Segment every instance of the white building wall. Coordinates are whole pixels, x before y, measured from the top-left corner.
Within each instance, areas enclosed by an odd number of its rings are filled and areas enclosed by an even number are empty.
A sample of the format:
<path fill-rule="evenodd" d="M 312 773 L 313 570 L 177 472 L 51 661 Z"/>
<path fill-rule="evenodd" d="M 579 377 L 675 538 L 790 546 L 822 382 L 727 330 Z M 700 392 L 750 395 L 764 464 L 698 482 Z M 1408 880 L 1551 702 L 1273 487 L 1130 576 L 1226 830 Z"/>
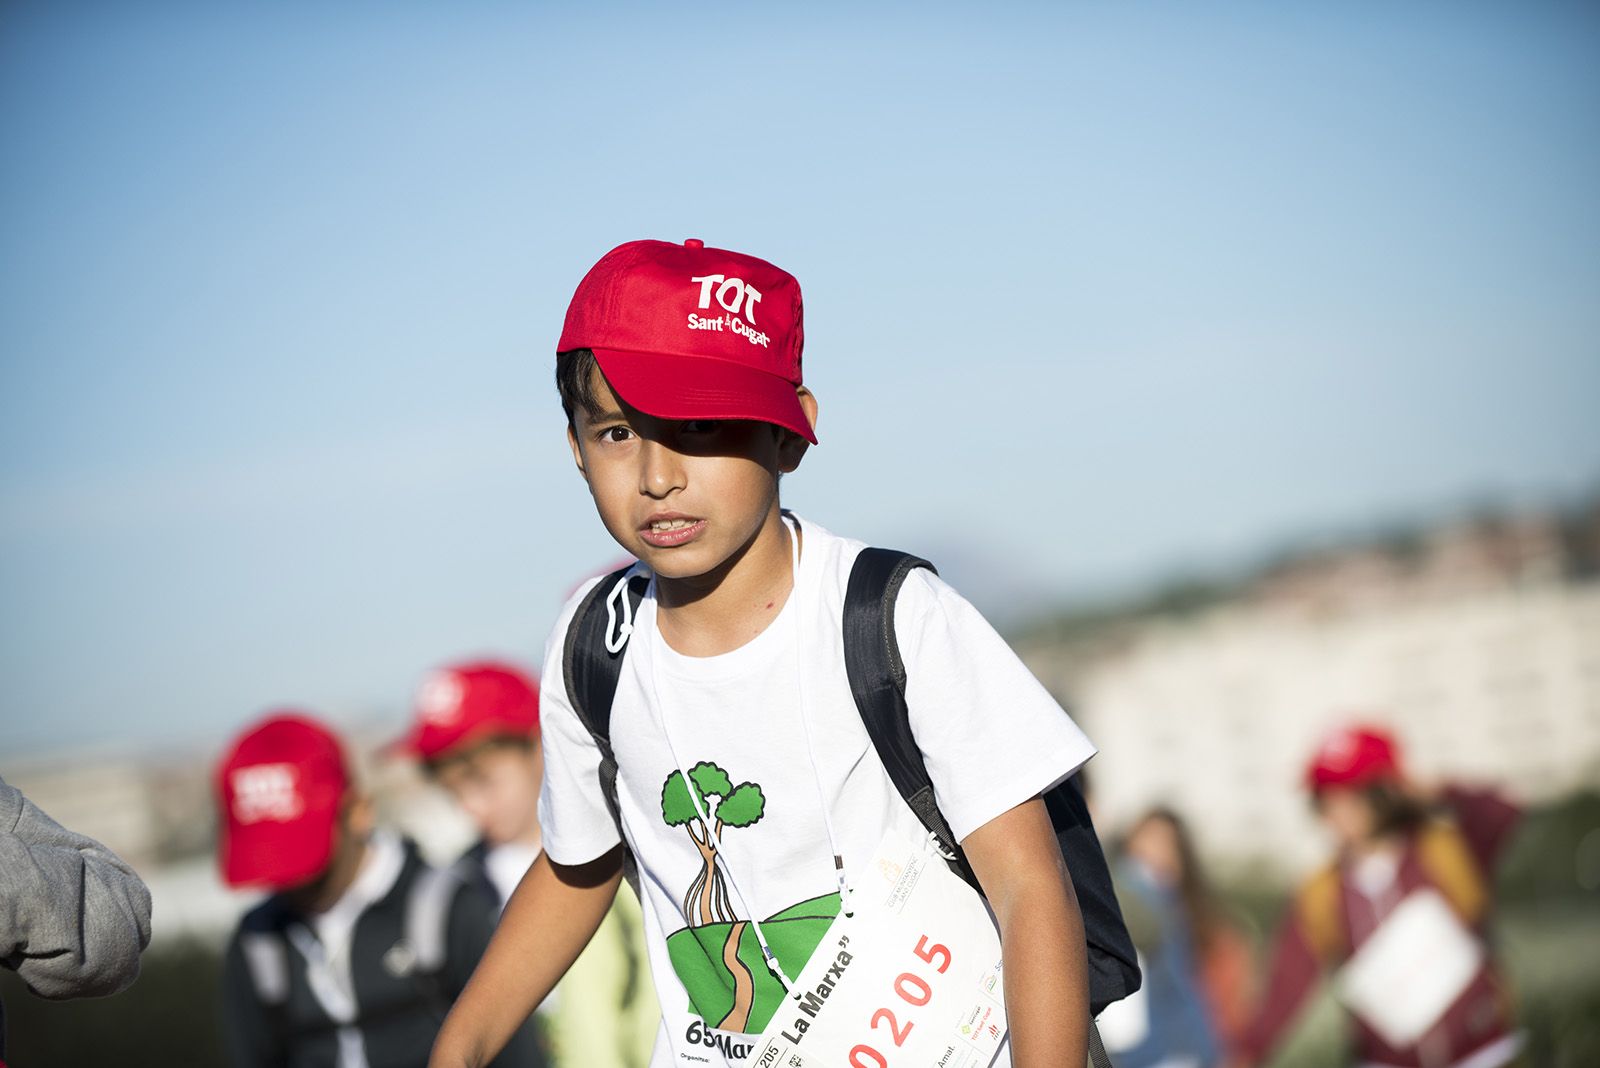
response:
<path fill-rule="evenodd" d="M 1102 752 L 1092 767 L 1094 789 L 1105 830 L 1120 826 L 1153 803 L 1171 803 L 1190 818 L 1206 852 L 1224 866 L 1254 866 L 1281 877 L 1299 873 L 1327 853 L 1299 783 L 1306 761 L 1323 733 L 1355 717 L 1388 724 L 1397 732 L 1411 770 L 1418 778 L 1497 782 L 1527 800 L 1544 800 L 1600 783 L 1600 583 L 1482 593 L 1363 614 L 1319 619 L 1285 611 L 1240 608 L 1221 611 L 1196 622 L 1152 624 L 1130 649 L 1095 666 L 1071 688 L 1075 712 Z"/>

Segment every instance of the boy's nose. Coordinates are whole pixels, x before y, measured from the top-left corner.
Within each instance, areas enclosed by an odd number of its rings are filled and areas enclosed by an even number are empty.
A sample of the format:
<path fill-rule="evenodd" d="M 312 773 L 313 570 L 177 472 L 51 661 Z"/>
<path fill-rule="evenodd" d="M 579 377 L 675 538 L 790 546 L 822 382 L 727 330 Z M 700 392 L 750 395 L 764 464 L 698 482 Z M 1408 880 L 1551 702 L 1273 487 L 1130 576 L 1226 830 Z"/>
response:
<path fill-rule="evenodd" d="M 641 443 L 640 457 L 641 469 L 640 492 L 654 498 L 663 498 L 675 490 L 683 488 L 683 468 L 680 455 L 660 442 L 645 438 Z"/>

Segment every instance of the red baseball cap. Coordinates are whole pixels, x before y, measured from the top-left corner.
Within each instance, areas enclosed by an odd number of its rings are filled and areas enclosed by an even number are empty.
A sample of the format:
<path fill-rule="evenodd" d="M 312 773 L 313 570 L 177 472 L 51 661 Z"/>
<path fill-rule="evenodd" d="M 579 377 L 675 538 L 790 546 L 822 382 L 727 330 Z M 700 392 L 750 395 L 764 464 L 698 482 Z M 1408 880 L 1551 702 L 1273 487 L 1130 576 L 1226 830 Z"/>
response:
<path fill-rule="evenodd" d="M 816 443 L 816 436 L 795 394 L 802 381 L 803 315 L 799 283 L 792 275 L 765 261 L 737 252 L 708 247 L 692 238 L 681 245 L 649 239 L 622 244 L 601 258 L 581 281 L 568 309 L 557 352 L 592 349 L 608 382 L 627 403 L 648 414 L 664 419 L 747 419 L 777 424 Z"/>
<path fill-rule="evenodd" d="M 1307 769 L 1307 784 L 1313 791 L 1332 786 L 1358 787 L 1384 781 L 1397 781 L 1402 777 L 1398 745 L 1390 733 L 1376 726 L 1353 725 L 1335 731 L 1322 742 Z"/>
<path fill-rule="evenodd" d="M 221 809 L 219 859 L 223 879 L 231 886 L 264 886 L 273 890 L 297 886 L 320 874 L 330 861 L 342 803 L 351 781 L 340 742 L 332 730 L 305 714 L 283 711 L 268 716 L 242 733 L 229 749 L 217 771 L 217 791 Z"/>
<path fill-rule="evenodd" d="M 433 761 L 493 735 L 537 735 L 539 727 L 538 706 L 539 693 L 536 679 L 514 666 L 500 661 L 477 661 L 448 666 L 428 676 L 418 691 L 414 726 L 397 746 L 425 760 Z"/>

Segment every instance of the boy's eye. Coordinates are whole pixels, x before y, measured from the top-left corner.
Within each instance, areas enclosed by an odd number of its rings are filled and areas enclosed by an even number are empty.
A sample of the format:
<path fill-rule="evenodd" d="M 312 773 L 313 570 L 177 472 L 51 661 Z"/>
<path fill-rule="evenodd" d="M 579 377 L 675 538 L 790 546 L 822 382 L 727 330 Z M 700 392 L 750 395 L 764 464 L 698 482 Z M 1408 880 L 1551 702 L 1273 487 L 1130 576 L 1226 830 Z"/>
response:
<path fill-rule="evenodd" d="M 717 433 L 721 426 L 721 421 L 704 419 L 706 420 L 692 420 L 684 421 L 680 426 L 681 432 L 686 434 L 701 435 Z"/>
<path fill-rule="evenodd" d="M 602 430 L 599 435 L 602 441 L 619 443 L 627 440 L 632 434 L 628 427 L 620 425 L 613 425 Z"/>

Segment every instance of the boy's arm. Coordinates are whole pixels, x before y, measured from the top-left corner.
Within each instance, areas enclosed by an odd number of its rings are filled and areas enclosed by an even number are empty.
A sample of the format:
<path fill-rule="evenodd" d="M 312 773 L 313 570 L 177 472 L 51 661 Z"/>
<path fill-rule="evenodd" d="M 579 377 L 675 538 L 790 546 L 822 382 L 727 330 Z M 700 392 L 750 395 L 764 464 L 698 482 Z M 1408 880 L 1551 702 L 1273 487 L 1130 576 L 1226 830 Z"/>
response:
<path fill-rule="evenodd" d="M 1085 932 L 1075 895 L 1044 802 L 1036 797 L 1005 812 L 977 828 L 960 844 L 998 920 L 1001 935 L 1006 1013 L 1010 1029 L 1012 1062 L 1015 1068 L 1056 1068 L 1086 1064 L 1090 1020 Z"/>
<path fill-rule="evenodd" d="M 554 987 L 595 932 L 613 900 L 621 877 L 622 846 L 618 846 L 591 863 L 576 866 L 556 865 L 542 852 L 512 894 L 483 958 L 444 1023 L 432 1051 L 429 1068 L 482 1068 L 501 1050 L 521 1024 Z"/>
<path fill-rule="evenodd" d="M 62 827 L 0 778 L 0 954 L 38 996 L 51 999 L 111 995 L 128 987 L 140 972 L 140 955 L 151 938 L 151 899 L 148 889 L 129 865 L 101 843 Z"/>

